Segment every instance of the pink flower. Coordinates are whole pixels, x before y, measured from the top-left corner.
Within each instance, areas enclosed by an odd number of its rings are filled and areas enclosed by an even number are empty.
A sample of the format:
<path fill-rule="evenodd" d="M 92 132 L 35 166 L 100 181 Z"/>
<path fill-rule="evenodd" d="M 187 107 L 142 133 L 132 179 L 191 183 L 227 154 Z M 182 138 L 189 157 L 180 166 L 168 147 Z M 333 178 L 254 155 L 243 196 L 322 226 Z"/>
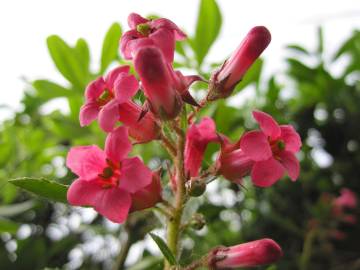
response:
<path fill-rule="evenodd" d="M 131 30 L 127 31 L 122 37 L 120 43 L 120 49 L 125 59 L 130 60 L 135 56 L 137 50 L 145 46 L 157 46 L 162 52 L 167 62 L 170 63 L 173 61 L 176 40 L 182 40 L 186 38 L 186 35 L 180 30 L 178 26 L 168 19 L 162 18 L 151 20 L 146 19 L 135 13 L 131 13 L 128 18 L 128 23 Z"/>
<path fill-rule="evenodd" d="M 352 209 L 356 208 L 357 202 L 357 197 L 355 193 L 349 189 L 347 188 L 342 188 L 340 192 L 342 194 L 334 200 L 334 204 L 336 208 L 337 207 L 343 209 L 345 208 Z"/>
<path fill-rule="evenodd" d="M 192 124 L 188 130 L 186 136 L 186 141 L 184 154 L 185 158 L 185 169 L 187 173 L 190 177 L 194 177 L 198 176 L 199 171 L 207 145 L 211 142 L 218 142 L 218 137 L 216 133 L 216 129 L 214 121 L 210 117 L 206 117 L 198 124 Z"/>
<path fill-rule="evenodd" d="M 207 99 L 211 101 L 221 98 L 225 98 L 230 96 L 235 86 L 240 82 L 247 71 L 255 61 L 267 47 L 271 40 L 271 35 L 267 28 L 263 26 L 258 26 L 253 28 L 252 28 L 240 45 L 233 53 L 229 59 L 223 64 L 221 68 L 213 73 L 211 77 L 209 90 L 210 89 Z"/>
<path fill-rule="evenodd" d="M 163 119 L 172 119 L 176 117 L 181 110 L 183 103 L 181 97 L 175 88 L 173 77 L 171 73 L 172 72 L 165 60 L 160 50 L 157 47 L 151 46 L 149 47 L 143 47 L 137 51 L 134 60 L 134 66 L 141 80 L 143 89 L 150 105 L 150 108 L 155 115 Z"/>
<path fill-rule="evenodd" d="M 251 177 L 254 184 L 261 187 L 267 187 L 272 185 L 284 175 L 285 171 L 287 171 L 290 178 L 294 181 L 298 178 L 300 169 L 299 162 L 294 154 L 300 150 L 301 144 L 301 138 L 291 125 L 278 125 L 276 121 L 269 115 L 263 112 L 258 111 L 254 111 L 253 115 L 255 119 L 259 124 L 261 129 L 260 131 L 251 131 L 244 134 L 240 141 L 240 148 L 245 155 L 254 163 L 251 170 Z"/>
<path fill-rule="evenodd" d="M 152 180 L 152 172 L 143 163 L 138 157 L 127 158 L 132 146 L 128 138 L 127 128 L 120 127 L 108 134 L 105 145 L 105 152 L 95 145 L 89 146 L 85 146 L 73 147 L 68 154 L 67 159 L 67 165 L 78 177 L 71 185 L 67 194 L 67 199 L 71 205 L 82 206 L 92 206 L 98 212 L 112 221 L 118 223 L 122 223 L 127 217 L 132 204 L 132 195 L 148 186 Z"/>
<path fill-rule="evenodd" d="M 118 110 L 118 105 L 130 101 L 133 96 L 135 95 L 138 90 L 139 86 L 138 82 L 134 76 L 129 74 L 130 66 L 121 66 L 111 71 L 105 78 L 101 77 L 91 82 L 87 87 L 85 92 L 86 102 L 81 108 L 80 113 L 80 125 L 84 126 L 88 125 L 97 118 L 99 118 L 99 124 L 102 129 L 107 132 L 111 131 L 119 117 Z"/>
<path fill-rule="evenodd" d="M 162 190 L 160 178 L 160 171 L 153 172 L 151 184 L 133 194 L 132 195 L 132 205 L 130 211 L 132 212 L 150 208 L 157 204 L 157 203 L 162 201 Z"/>
<path fill-rule="evenodd" d="M 147 112 L 146 114 L 141 117 L 142 109 L 140 106 L 132 102 L 127 102 L 119 105 L 119 119 L 124 125 L 128 127 L 129 135 L 136 140 L 137 143 L 145 143 L 159 138 L 159 127 L 156 123 L 155 118 L 151 112 Z"/>
<path fill-rule="evenodd" d="M 229 248 L 223 247 L 218 248 L 213 252 L 213 256 L 210 260 L 210 264 L 212 264 L 215 269 L 221 269 L 249 267 L 253 267 L 270 264 L 276 262 L 282 257 L 283 253 L 281 248 L 276 242 L 271 239 L 263 239 L 237 245 Z"/>

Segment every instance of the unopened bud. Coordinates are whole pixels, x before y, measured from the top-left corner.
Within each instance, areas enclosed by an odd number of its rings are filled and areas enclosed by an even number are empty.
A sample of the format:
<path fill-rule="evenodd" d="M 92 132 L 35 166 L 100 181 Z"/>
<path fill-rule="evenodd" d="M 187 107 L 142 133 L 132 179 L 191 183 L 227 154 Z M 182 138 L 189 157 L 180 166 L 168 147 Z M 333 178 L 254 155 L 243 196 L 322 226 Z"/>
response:
<path fill-rule="evenodd" d="M 206 190 L 206 183 L 203 181 L 201 181 L 197 179 L 195 180 L 191 180 L 186 183 L 186 186 L 187 194 L 193 197 L 198 197 L 202 195 Z"/>
<path fill-rule="evenodd" d="M 195 213 L 192 217 L 191 221 L 190 222 L 190 227 L 194 229 L 195 230 L 200 230 L 205 226 L 206 222 L 205 217 L 203 215 L 199 213 Z"/>

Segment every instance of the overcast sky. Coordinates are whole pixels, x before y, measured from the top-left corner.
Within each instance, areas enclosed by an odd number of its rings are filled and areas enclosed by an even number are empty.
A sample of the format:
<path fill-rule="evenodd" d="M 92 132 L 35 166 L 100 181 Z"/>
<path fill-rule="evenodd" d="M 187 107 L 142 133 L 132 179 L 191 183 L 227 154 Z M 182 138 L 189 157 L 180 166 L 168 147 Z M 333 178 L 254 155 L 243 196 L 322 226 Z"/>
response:
<path fill-rule="evenodd" d="M 89 42 L 95 64 L 99 58 L 103 36 L 110 24 L 116 21 L 121 23 L 123 28 L 127 29 L 126 21 L 127 15 L 131 12 L 137 12 L 143 15 L 154 13 L 162 15 L 172 20 L 191 35 L 194 29 L 199 1 L 195 0 L 170 1 L 166 0 L 105 0 L 101 1 L 87 0 L 1 0 L 0 5 L 0 67 L 1 85 L 0 104 L 7 104 L 17 109 L 25 84 L 20 78 L 24 77 L 30 80 L 41 78 L 49 78 L 61 83 L 66 83 L 56 71 L 48 54 L 45 41 L 46 37 L 52 34 L 58 34 L 72 45 L 78 37 L 83 37 Z M 304 0 L 300 1 L 278 0 L 268 1 L 254 0 L 250 1 L 232 0 L 218 0 L 223 14 L 223 30 L 219 39 L 212 49 L 210 59 L 221 60 L 233 50 L 252 26 L 259 25 L 266 25 L 272 33 L 272 43 L 264 55 L 267 61 L 267 69 L 273 73 L 281 69 L 281 61 L 285 54 L 284 45 L 291 43 L 300 43 L 310 46 L 314 46 L 317 25 L 323 25 L 325 30 L 326 44 L 330 52 L 334 51 L 342 40 L 351 34 L 351 30 L 360 27 L 360 0 L 329 1 L 323 0 Z"/>

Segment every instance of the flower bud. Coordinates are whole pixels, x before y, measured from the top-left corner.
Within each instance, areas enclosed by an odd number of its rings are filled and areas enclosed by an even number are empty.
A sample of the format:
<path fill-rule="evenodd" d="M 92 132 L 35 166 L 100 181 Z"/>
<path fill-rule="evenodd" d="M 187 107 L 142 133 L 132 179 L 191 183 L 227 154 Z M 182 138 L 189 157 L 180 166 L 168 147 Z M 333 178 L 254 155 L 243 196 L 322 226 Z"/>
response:
<path fill-rule="evenodd" d="M 271 40 L 271 35 L 267 28 L 263 26 L 257 26 L 252 28 L 240 45 L 233 53 L 229 59 L 225 61 L 221 68 L 213 73 L 210 80 L 209 92 L 207 98 L 210 101 L 230 96 L 235 86 L 240 82 L 247 71 L 268 45 Z"/>
<path fill-rule="evenodd" d="M 276 262 L 282 257 L 283 253 L 281 248 L 276 242 L 271 239 L 262 239 L 226 248 L 228 247 L 221 247 L 217 248 L 210 254 L 209 261 L 210 266 L 216 269 L 238 268 L 243 267 L 253 267 L 270 264 Z"/>
<path fill-rule="evenodd" d="M 152 181 L 149 185 L 133 194 L 132 193 L 131 199 L 132 197 L 132 203 L 130 211 L 131 212 L 137 211 L 153 207 L 154 206 L 159 202 L 162 201 L 162 194 L 161 196 L 162 190 L 160 176 L 160 171 L 157 171 L 152 173 Z"/>
<path fill-rule="evenodd" d="M 141 79 L 143 89 L 145 94 L 148 99 L 150 106 L 150 108 L 155 115 L 163 119 L 172 119 L 176 117 L 181 110 L 183 103 L 181 98 L 174 86 L 174 82 L 171 74 L 171 70 L 165 60 L 160 50 L 156 47 L 152 46 L 144 47 L 138 50 L 135 56 L 134 62 L 134 66 Z"/>
<path fill-rule="evenodd" d="M 186 181 L 186 186 L 187 194 L 193 197 L 198 197 L 202 195 L 206 190 L 206 183 L 197 179 L 193 180 L 191 180 L 187 182 Z"/>
<path fill-rule="evenodd" d="M 202 214 L 198 213 L 195 213 L 192 217 L 190 223 L 190 227 L 195 230 L 200 230 L 205 226 L 206 222 L 205 218 Z"/>

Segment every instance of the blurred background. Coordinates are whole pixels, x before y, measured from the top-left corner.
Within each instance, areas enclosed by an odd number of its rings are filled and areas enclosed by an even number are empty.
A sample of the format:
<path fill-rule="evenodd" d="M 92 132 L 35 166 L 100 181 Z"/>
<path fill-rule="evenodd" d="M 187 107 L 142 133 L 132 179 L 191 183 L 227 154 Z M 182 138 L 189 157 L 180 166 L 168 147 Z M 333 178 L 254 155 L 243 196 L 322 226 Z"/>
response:
<path fill-rule="evenodd" d="M 44 177 L 67 185 L 75 178 L 66 168 L 64 163 L 68 148 L 74 145 L 98 144 L 102 147 L 104 135 L 95 123 L 86 128 L 79 128 L 78 115 L 87 83 L 116 65 L 125 62 L 119 54 L 117 46 L 122 32 L 128 30 L 126 20 L 129 12 L 136 12 L 144 16 L 155 15 L 171 19 L 189 35 L 189 40 L 178 44 L 175 66 L 186 74 L 201 73 L 205 78 L 231 54 L 252 26 L 265 25 L 272 32 L 272 43 L 237 87 L 235 93 L 230 99 L 213 104 L 201 113 L 216 119 L 218 130 L 234 140 L 245 130 L 256 127 L 250 113 L 255 108 L 271 113 L 280 123 L 292 123 L 301 135 L 304 145 L 299 157 L 302 163 L 301 178 L 294 184 L 287 177 L 268 189 L 255 188 L 247 178 L 242 188 L 222 179 L 212 182 L 205 196 L 191 201 L 186 213 L 188 219 L 197 211 L 204 216 L 207 225 L 200 230 L 187 229 L 182 252 L 183 264 L 204 254 L 215 245 L 230 245 L 265 237 L 275 239 L 284 248 L 284 258 L 275 265 L 259 269 L 360 269 L 360 237 L 359 204 L 341 203 L 352 194 L 357 197 L 360 193 L 360 151 L 359 147 L 360 131 L 360 2 L 355 0 L 331 1 L 278 1 L 274 2 L 225 0 L 177 1 L 154 0 L 114 1 L 75 1 L 15 0 L 0 2 L 0 32 L 2 41 L 0 45 L 0 73 L 3 77 L 0 103 L 0 264 L 2 269 L 110 269 L 126 239 L 128 255 L 123 269 L 161 269 L 161 257 L 157 248 L 145 234 L 152 229 L 161 235 L 160 224 L 164 221 L 149 211 L 133 215 L 126 225 L 119 226 L 104 219 L 88 208 L 72 208 L 60 202 L 52 202 L 30 195 L 8 183 L 9 179 L 21 177 Z M 169 158 L 154 142 L 147 145 L 139 145 L 134 149 L 149 165 L 155 167 Z M 218 149 L 212 144 L 206 154 L 205 168 L 211 163 Z M 191 90 L 198 99 L 205 95 L 206 85 L 199 83 Z"/>

